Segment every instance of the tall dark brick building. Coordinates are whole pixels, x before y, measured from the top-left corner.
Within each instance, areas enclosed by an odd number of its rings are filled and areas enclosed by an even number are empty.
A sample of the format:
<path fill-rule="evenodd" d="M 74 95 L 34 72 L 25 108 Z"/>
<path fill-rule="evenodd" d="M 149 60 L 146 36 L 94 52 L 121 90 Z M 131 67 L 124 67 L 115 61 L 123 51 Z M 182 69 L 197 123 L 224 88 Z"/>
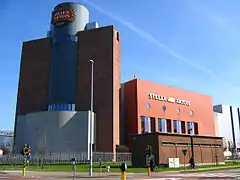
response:
<path fill-rule="evenodd" d="M 48 150 L 52 152 L 63 151 L 68 142 L 71 141 L 71 151 L 87 151 L 89 140 L 89 123 L 91 71 L 91 64 L 88 60 L 94 60 L 94 96 L 95 138 L 94 146 L 96 151 L 103 152 L 115 152 L 116 145 L 119 145 L 119 97 L 121 76 L 120 57 L 120 37 L 119 33 L 114 26 L 98 27 L 97 23 L 89 23 L 89 14 L 87 9 L 83 6 L 77 3 L 64 3 L 55 7 L 52 16 L 52 27 L 46 38 L 28 41 L 23 43 L 19 81 L 15 126 L 15 142 L 14 140 L 15 153 L 24 143 L 28 143 L 33 146 L 34 152 L 39 152 L 42 136 L 47 136 L 48 142 L 44 142 Z"/>

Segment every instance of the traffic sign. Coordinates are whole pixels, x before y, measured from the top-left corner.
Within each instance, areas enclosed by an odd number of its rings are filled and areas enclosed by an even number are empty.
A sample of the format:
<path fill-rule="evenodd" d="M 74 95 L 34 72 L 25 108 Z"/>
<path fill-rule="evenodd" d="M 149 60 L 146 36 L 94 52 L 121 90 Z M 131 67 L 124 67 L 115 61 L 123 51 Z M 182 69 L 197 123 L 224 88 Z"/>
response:
<path fill-rule="evenodd" d="M 188 149 L 183 149 L 182 152 L 184 156 L 186 156 L 187 150 Z"/>

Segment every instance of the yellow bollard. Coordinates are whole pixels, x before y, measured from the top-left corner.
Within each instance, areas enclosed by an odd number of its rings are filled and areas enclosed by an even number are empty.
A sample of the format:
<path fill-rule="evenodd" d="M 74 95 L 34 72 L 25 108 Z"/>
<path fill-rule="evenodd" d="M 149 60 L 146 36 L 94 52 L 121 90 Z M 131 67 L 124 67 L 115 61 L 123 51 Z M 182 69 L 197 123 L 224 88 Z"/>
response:
<path fill-rule="evenodd" d="M 24 156 L 24 157 L 23 161 L 24 159 L 23 163 L 23 167 L 22 176 L 25 177 L 26 175 L 26 156 Z"/>
<path fill-rule="evenodd" d="M 148 176 L 151 176 L 151 170 L 149 166 L 148 169 Z"/>
<path fill-rule="evenodd" d="M 121 180 L 126 180 L 126 171 L 122 172 L 121 173 Z"/>
<path fill-rule="evenodd" d="M 150 161 L 150 155 L 148 158 L 148 176 L 151 176 Z"/>

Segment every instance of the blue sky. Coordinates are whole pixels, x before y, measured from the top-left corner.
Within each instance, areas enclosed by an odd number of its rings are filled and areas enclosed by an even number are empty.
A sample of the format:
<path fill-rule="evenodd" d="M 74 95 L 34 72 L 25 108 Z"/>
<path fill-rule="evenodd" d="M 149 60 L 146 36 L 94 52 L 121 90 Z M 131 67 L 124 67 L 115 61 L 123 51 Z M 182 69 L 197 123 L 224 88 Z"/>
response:
<path fill-rule="evenodd" d="M 140 78 L 193 91 L 210 95 L 213 97 L 214 104 L 223 104 L 239 106 L 240 102 L 240 83 L 239 79 L 240 55 L 240 30 L 239 11 L 240 1 L 236 0 L 183 0 L 179 1 L 173 0 L 91 0 L 80 0 L 75 2 L 82 2 L 89 8 L 91 21 L 97 21 L 101 26 L 114 24 L 121 33 L 122 39 L 122 81 L 130 80 L 135 75 Z M 1 86 L 0 91 L 0 129 L 13 129 L 14 116 L 15 110 L 22 42 L 28 40 L 45 37 L 50 25 L 50 21 L 51 11 L 55 5 L 62 2 L 61 0 L 23 0 L 19 1 L 7 0 L 1 0 L 0 9 L 0 18 L 1 22 L 0 31 L 0 82 Z"/>

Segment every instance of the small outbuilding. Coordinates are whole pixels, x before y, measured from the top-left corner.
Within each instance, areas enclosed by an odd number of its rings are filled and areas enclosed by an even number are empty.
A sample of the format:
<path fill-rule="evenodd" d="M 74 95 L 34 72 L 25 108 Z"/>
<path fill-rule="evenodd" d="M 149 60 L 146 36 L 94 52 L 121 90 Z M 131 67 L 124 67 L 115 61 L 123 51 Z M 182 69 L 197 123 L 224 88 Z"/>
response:
<path fill-rule="evenodd" d="M 150 133 L 146 134 L 140 134 L 132 136 L 132 165 L 135 167 L 144 167 L 147 165 L 146 160 L 146 149 L 148 145 L 152 146 L 153 155 L 156 165 L 161 166 L 159 167 L 163 166 L 168 167 L 172 160 L 176 159 L 176 166 L 184 166 L 184 164 L 189 164 L 190 157 L 194 156 L 194 160 L 196 165 L 203 165 L 224 164 L 223 146 L 223 142 L 221 137 L 217 137 L 194 135 L 179 134 L 169 133 Z M 185 150 L 185 156 L 183 155 Z"/>

